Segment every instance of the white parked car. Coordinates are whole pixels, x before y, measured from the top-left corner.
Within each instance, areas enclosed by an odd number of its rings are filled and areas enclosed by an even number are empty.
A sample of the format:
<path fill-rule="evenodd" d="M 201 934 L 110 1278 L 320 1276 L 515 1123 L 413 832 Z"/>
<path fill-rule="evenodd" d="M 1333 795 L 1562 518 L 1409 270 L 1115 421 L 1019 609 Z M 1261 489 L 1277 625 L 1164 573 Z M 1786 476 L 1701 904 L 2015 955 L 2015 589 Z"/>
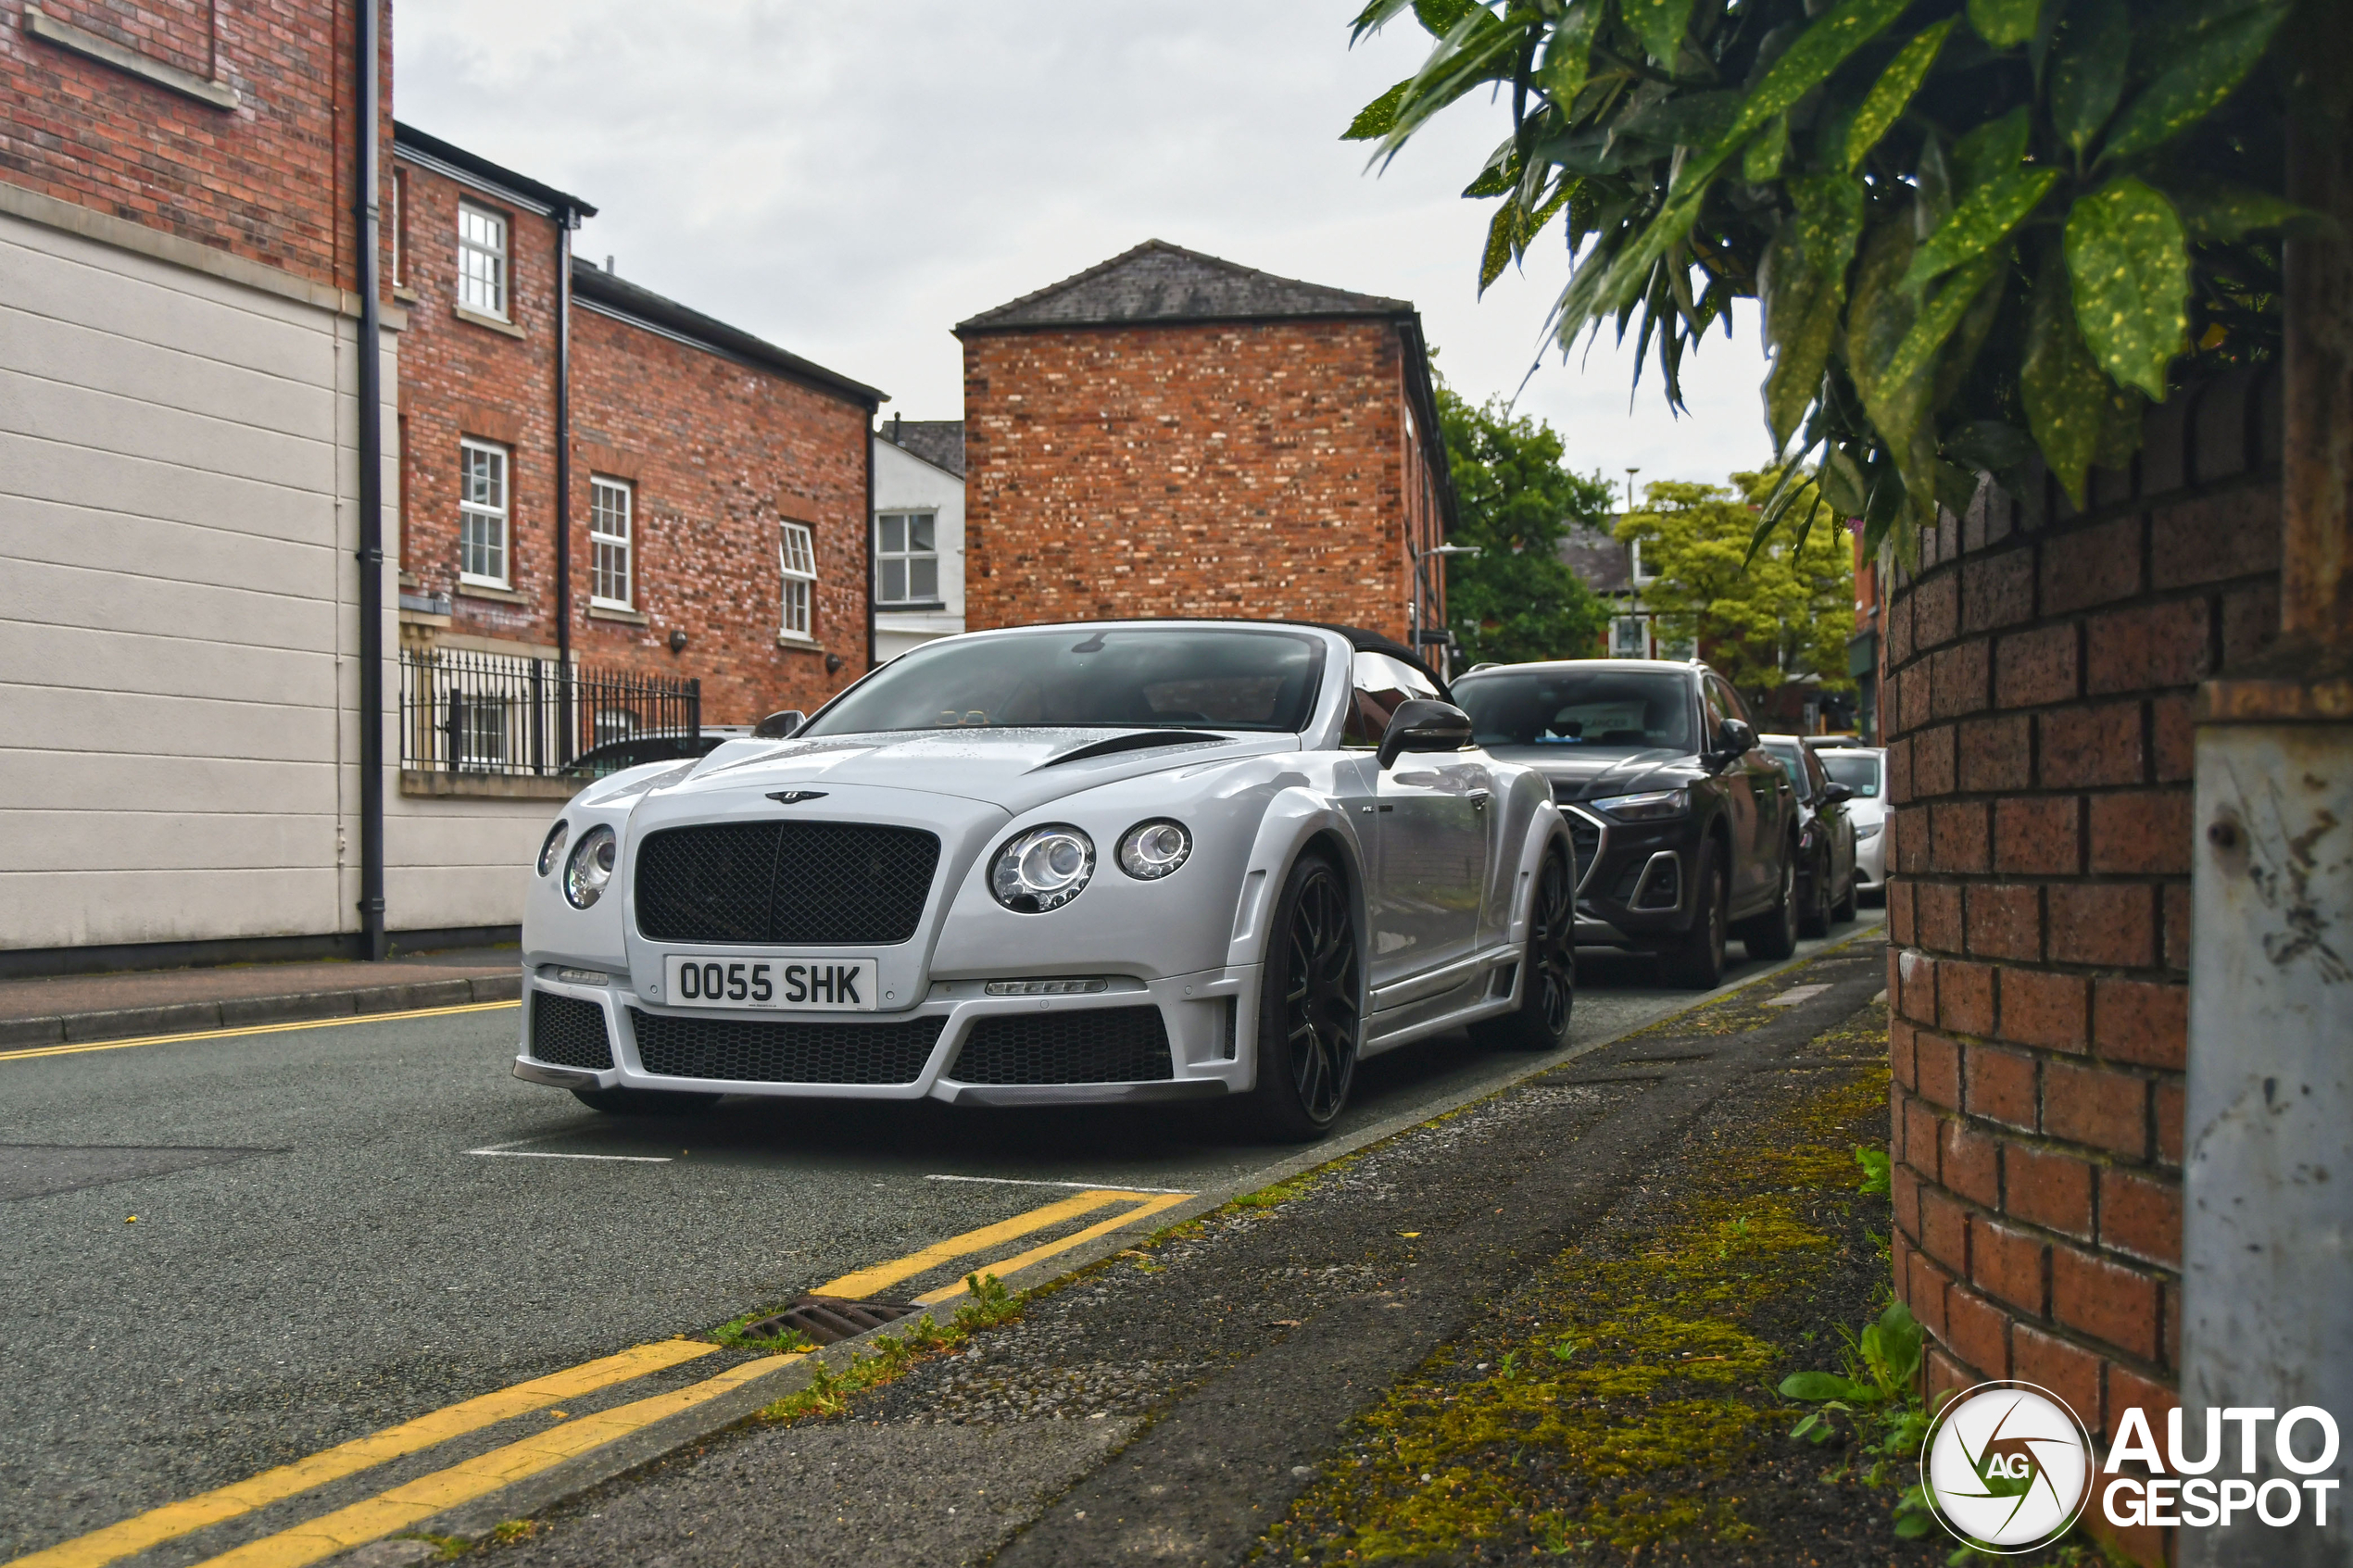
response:
<path fill-rule="evenodd" d="M 1237 1098 L 1266 1130 L 1312 1138 L 1340 1114 L 1359 1059 L 1466 1023 L 1493 1043 L 1544 1049 L 1567 1041 L 1573 994 L 1573 848 L 1543 777 L 1473 748 L 1469 722 L 1407 648 L 1365 633 L 1281 623 L 1147 621 L 1023 628 L 938 639 L 867 675 L 804 721 L 786 714 L 697 760 L 619 772 L 579 795 L 546 839 L 525 909 L 522 1078 L 569 1089 L 600 1110 L 680 1110 L 731 1095 L 917 1098 L 999 1105 Z"/>
<path fill-rule="evenodd" d="M 1815 752 L 1832 781 L 1845 785 L 1854 793 L 1844 807 L 1855 826 L 1856 893 L 1883 902 L 1886 891 L 1889 808 L 1886 788 L 1886 754 L 1883 748 L 1826 744 Z"/>

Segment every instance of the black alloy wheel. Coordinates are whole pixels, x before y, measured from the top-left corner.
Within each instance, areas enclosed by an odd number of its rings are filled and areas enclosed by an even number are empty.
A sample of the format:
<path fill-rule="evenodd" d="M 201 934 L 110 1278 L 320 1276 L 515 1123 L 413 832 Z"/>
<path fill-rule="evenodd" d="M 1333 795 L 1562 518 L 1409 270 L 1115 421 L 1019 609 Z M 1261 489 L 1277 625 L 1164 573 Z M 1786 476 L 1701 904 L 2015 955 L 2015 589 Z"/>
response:
<path fill-rule="evenodd" d="M 1566 859 L 1557 848 L 1547 853 L 1530 904 L 1530 926 L 1520 984 L 1520 1002 L 1512 1011 L 1472 1026 L 1475 1037 L 1482 1044 L 1511 1049 L 1552 1050 L 1567 1044 L 1575 988 L 1574 926 L 1574 891 Z"/>
<path fill-rule="evenodd" d="M 1832 897 L 1830 887 L 1831 871 L 1829 851 L 1826 847 L 1817 859 L 1807 877 L 1806 896 L 1802 903 L 1799 922 L 1799 935 L 1817 938 L 1828 935 L 1832 917 Z"/>
<path fill-rule="evenodd" d="M 1741 935 L 1752 960 L 1777 961 L 1793 955 L 1797 943 L 1798 913 L 1795 883 L 1795 863 L 1799 849 L 1793 842 L 1787 847 L 1782 861 L 1780 884 L 1776 904 L 1745 923 Z"/>
<path fill-rule="evenodd" d="M 1309 855 L 1293 865 L 1277 906 L 1277 938 L 1265 976 L 1260 1011 L 1257 1083 L 1250 1097 L 1252 1112 L 1262 1130 L 1287 1140 L 1304 1141 L 1322 1136 L 1339 1118 L 1352 1086 L 1361 1033 L 1361 976 L 1353 901 L 1341 874 L 1327 860 Z"/>
<path fill-rule="evenodd" d="M 600 1089 L 574 1089 L 571 1091 L 585 1106 L 604 1113 L 647 1116 L 668 1116 L 696 1113 L 717 1104 L 724 1098 L 723 1094 L 654 1090 L 618 1087 Z"/>
<path fill-rule="evenodd" d="M 1663 954 L 1665 976 L 1670 984 L 1688 989 L 1711 990 L 1722 983 L 1726 963 L 1728 891 L 1724 872 L 1718 864 L 1718 849 L 1713 836 L 1703 840 L 1695 858 L 1695 867 L 1691 884 L 1699 902 L 1690 928 L 1675 947 Z"/>

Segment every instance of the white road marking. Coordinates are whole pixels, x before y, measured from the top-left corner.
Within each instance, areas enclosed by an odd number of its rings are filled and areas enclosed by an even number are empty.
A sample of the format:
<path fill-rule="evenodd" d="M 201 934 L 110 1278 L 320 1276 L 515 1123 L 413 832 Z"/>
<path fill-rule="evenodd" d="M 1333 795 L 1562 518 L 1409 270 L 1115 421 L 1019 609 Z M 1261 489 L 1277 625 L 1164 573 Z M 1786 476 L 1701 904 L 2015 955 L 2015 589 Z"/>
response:
<path fill-rule="evenodd" d="M 672 1162 L 671 1157 L 649 1157 L 536 1151 L 491 1148 L 463 1151 L 470 1155 L 517 1158 L 536 1158 L 630 1162 Z"/>
<path fill-rule="evenodd" d="M 1026 1185 L 1070 1189 L 1114 1191 L 1125 1193 L 1164 1194 L 1192 1196 L 1192 1190 L 1140 1186 L 1114 1181 L 1084 1182 L 1052 1181 L 950 1174 L 927 1174 L 925 1179 L 932 1181 Z"/>
<path fill-rule="evenodd" d="M 1770 1007 L 1788 1007 L 1797 1005 L 1830 989 L 1830 985 L 1826 983 L 1794 986 L 1765 1000 L 1763 1005 Z"/>

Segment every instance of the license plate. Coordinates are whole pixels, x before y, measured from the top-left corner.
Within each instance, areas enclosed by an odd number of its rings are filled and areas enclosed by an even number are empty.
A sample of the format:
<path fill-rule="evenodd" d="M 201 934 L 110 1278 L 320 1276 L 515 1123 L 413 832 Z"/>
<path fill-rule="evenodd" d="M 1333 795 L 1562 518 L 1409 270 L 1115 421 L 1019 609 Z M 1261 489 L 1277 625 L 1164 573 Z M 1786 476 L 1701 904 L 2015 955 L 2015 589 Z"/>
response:
<path fill-rule="evenodd" d="M 665 959 L 666 1000 L 673 1006 L 711 1008 L 841 1010 L 875 1010 L 876 1004 L 876 963 L 871 959 L 820 960 L 708 958 L 669 955 Z"/>

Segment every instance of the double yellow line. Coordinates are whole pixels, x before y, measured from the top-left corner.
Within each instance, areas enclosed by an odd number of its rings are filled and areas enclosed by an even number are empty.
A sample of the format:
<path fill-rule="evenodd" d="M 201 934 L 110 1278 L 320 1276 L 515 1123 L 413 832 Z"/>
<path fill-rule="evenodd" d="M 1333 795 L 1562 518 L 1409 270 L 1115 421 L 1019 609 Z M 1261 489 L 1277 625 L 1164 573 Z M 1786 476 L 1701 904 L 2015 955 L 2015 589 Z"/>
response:
<path fill-rule="evenodd" d="M 609 1356 L 452 1405 L 215 1490 L 164 1506 L 19 1559 L 5 1568 L 96 1568 L 455 1437 L 710 1355 L 721 1346 L 673 1338 Z M 298 1568 L 414 1525 L 719 1397 L 801 1359 L 805 1351 L 743 1361 L 707 1380 L 572 1420 L 206 1560 L 198 1568 Z M 1093 1188 L 820 1286 L 814 1294 L 854 1300 L 1101 1210 L 1118 1206 L 1119 1213 L 987 1266 L 1008 1275 L 1182 1202 L 1191 1195 Z M 915 1298 L 926 1306 L 950 1300 L 966 1290 L 961 1282 Z"/>
<path fill-rule="evenodd" d="M 63 1044 L 0 1051 L 0 1061 L 23 1060 L 168 1044 L 478 1012 L 519 1008 L 517 999 L 396 1011 L 379 1012 L 110 1040 Z"/>

